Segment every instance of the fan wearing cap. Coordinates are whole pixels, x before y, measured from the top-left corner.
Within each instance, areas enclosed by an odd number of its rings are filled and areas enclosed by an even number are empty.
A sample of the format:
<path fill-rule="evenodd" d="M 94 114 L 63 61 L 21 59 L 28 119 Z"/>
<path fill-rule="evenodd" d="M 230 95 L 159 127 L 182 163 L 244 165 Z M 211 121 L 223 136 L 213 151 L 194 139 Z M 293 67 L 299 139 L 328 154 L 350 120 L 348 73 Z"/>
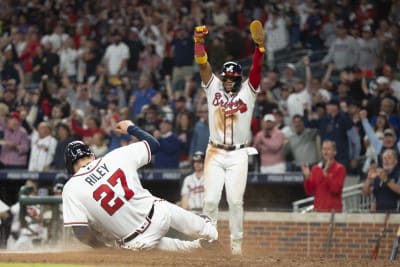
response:
<path fill-rule="evenodd" d="M 375 81 L 376 86 L 375 91 L 373 97 L 369 99 L 366 108 L 370 117 L 376 116 L 380 113 L 381 109 L 381 106 L 383 99 L 387 98 L 391 99 L 394 103 L 394 106 L 397 106 L 398 102 L 398 99 L 393 95 L 393 91 L 390 86 L 389 80 L 387 77 L 383 76 L 379 76 Z"/>
<path fill-rule="evenodd" d="M 385 129 L 383 135 L 383 140 L 380 140 L 369 122 L 367 116 L 367 110 L 360 110 L 360 118 L 366 135 L 371 143 L 372 147 L 374 148 L 375 152 L 378 156 L 378 167 L 382 167 L 382 155 L 385 150 L 389 149 L 393 149 L 397 154 L 398 158 L 400 158 L 400 141 L 397 141 L 397 136 L 395 131 L 391 128 Z"/>
<path fill-rule="evenodd" d="M 286 165 L 284 153 L 285 136 L 284 136 L 283 132 L 276 127 L 276 120 L 274 114 L 266 114 L 263 119 L 263 129 L 257 133 L 252 144 L 256 147 L 260 154 L 261 161 L 260 172 L 263 173 L 284 173 L 286 170 Z"/>
<path fill-rule="evenodd" d="M 26 169 L 27 165 L 28 155 L 30 146 L 29 141 L 29 136 L 25 128 L 21 126 L 21 118 L 20 113 L 15 111 L 7 114 L 6 124 L 0 124 L 0 132 L 2 135 L 0 138 L 1 142 L 0 157 L 0 164 L 2 168 L 17 169 Z"/>
<path fill-rule="evenodd" d="M 211 217 L 216 224 L 219 203 L 224 185 L 226 189 L 230 216 L 231 250 L 232 254 L 241 254 L 242 250 L 243 228 L 243 197 L 247 181 L 248 159 L 250 151 L 255 151 L 247 147 L 251 135 L 250 125 L 257 95 L 259 91 L 265 48 L 264 49 L 265 35 L 261 22 L 256 20 L 250 24 L 251 37 L 256 45 L 248 79 L 243 79 L 242 66 L 234 61 L 224 62 L 219 77 L 213 73 L 208 58 L 204 43 L 208 30 L 205 25 L 195 27 L 193 36 L 195 43 L 194 50 L 195 60 L 199 67 L 202 83 L 202 87 L 205 91 L 208 105 L 208 119 L 210 131 L 209 143 L 206 154 L 205 175 L 205 197 L 203 213 Z"/>
<path fill-rule="evenodd" d="M 181 198 L 180 203 L 181 207 L 189 210 L 197 212 L 201 212 L 202 210 L 204 198 L 204 159 L 205 157 L 203 152 L 197 150 L 194 154 L 192 158 L 193 164 L 193 168 L 194 172 L 184 178 L 181 190 Z"/>

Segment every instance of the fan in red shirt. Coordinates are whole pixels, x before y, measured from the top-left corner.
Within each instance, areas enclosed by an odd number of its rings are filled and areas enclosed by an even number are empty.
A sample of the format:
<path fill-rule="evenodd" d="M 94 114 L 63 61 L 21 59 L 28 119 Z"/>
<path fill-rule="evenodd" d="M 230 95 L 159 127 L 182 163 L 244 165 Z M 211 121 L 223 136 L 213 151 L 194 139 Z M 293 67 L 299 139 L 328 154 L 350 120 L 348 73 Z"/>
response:
<path fill-rule="evenodd" d="M 310 195 L 314 195 L 314 210 L 320 212 L 329 212 L 333 211 L 340 212 L 342 211 L 342 193 L 344 182 L 346 175 L 346 170 L 344 166 L 335 160 L 336 150 L 336 145 L 334 141 L 327 140 L 322 143 L 322 162 L 313 166 L 311 170 L 308 165 L 302 165 L 302 171 L 305 178 L 304 186 L 306 194 Z"/>

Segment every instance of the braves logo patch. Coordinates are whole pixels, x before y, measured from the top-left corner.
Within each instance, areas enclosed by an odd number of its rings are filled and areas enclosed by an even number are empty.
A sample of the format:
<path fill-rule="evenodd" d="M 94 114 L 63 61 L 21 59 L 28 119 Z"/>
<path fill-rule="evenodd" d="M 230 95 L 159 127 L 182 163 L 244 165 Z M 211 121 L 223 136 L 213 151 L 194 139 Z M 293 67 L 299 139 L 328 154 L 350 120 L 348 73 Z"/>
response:
<path fill-rule="evenodd" d="M 222 95 L 221 93 L 217 92 L 214 96 L 212 103 L 213 106 L 220 106 L 222 109 L 225 115 L 231 115 L 237 112 L 243 113 L 247 111 L 247 104 L 241 99 L 230 99 L 232 100 L 227 99 L 227 97 Z"/>

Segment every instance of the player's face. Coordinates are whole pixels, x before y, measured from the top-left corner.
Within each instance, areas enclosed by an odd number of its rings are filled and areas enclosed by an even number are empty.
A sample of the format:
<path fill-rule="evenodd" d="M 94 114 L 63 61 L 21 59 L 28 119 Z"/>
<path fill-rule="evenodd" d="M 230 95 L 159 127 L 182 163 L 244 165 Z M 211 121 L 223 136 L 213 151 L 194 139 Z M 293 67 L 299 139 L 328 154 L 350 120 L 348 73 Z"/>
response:
<path fill-rule="evenodd" d="M 226 91 L 230 92 L 231 91 L 232 91 L 234 83 L 234 81 L 233 77 L 227 77 L 223 79 L 223 85 Z"/>

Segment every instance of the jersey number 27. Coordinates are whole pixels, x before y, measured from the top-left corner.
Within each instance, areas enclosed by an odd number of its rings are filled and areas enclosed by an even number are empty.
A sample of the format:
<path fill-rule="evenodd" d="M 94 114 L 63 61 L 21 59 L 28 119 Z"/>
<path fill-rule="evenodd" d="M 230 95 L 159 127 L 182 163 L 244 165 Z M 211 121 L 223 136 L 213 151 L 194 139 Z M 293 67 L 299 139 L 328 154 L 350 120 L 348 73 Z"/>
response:
<path fill-rule="evenodd" d="M 111 216 L 120 208 L 124 205 L 123 200 L 119 197 L 114 198 L 115 194 L 114 189 L 119 183 L 121 185 L 124 191 L 124 197 L 127 201 L 131 199 L 134 195 L 134 193 L 128 186 L 125 174 L 121 169 L 119 169 L 107 180 L 108 184 L 101 184 L 93 193 L 93 197 L 96 201 L 100 201 L 101 207 Z M 113 199 L 114 199 L 114 204 L 111 203 Z"/>

